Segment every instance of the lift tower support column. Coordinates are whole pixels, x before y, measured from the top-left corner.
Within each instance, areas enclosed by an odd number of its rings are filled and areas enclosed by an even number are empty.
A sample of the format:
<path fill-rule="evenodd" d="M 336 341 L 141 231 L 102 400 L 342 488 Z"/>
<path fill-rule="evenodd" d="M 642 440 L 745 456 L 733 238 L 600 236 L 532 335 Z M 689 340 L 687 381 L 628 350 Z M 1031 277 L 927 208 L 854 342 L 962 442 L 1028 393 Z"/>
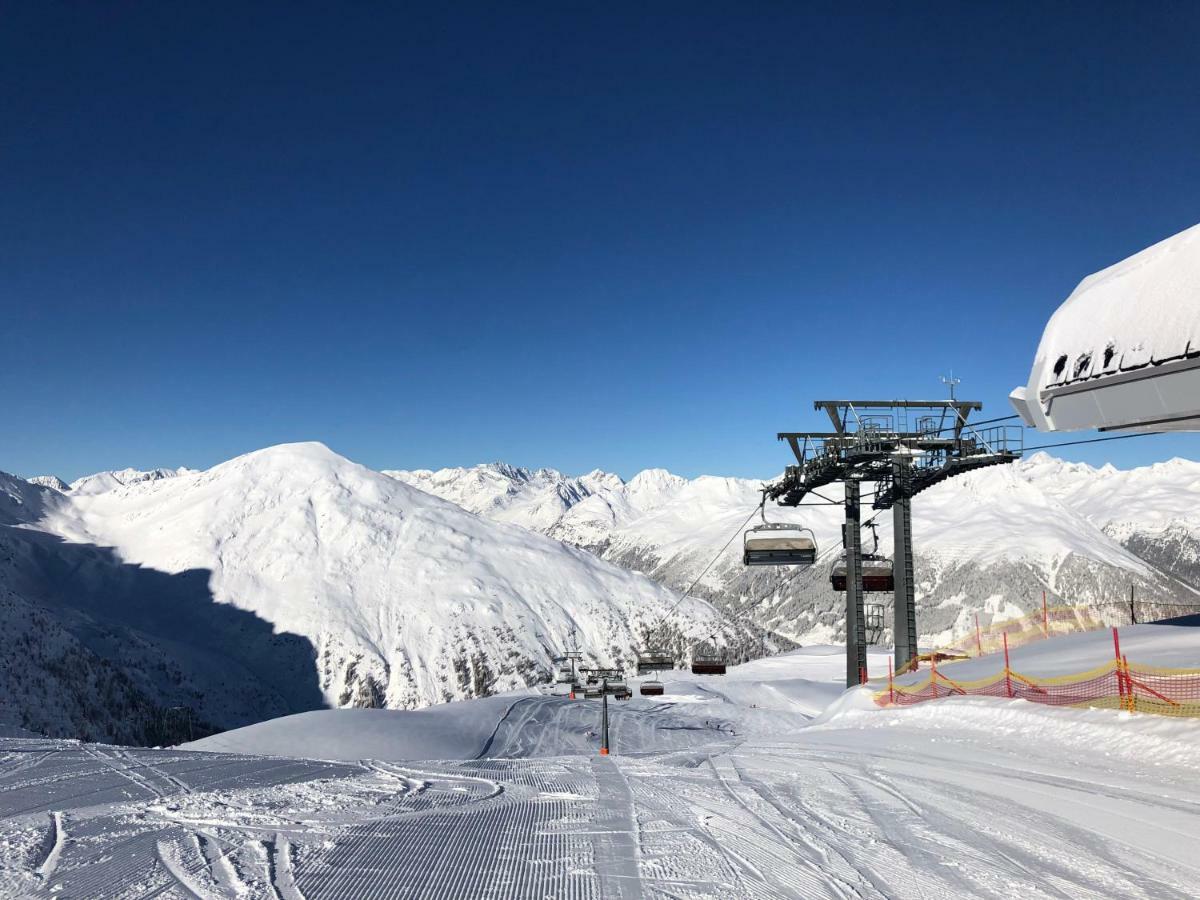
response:
<path fill-rule="evenodd" d="M 851 477 L 845 484 L 845 509 L 846 513 L 845 532 L 846 562 L 846 673 L 848 687 L 861 684 L 867 664 L 867 650 L 861 552 L 860 481 Z"/>
<path fill-rule="evenodd" d="M 863 481 L 876 485 L 872 507 L 881 511 L 894 507 L 896 552 L 893 562 L 895 601 L 894 631 L 897 665 L 906 664 L 917 653 L 910 506 L 913 497 L 951 477 L 981 468 L 1014 462 L 1022 453 L 1021 429 L 1003 425 L 980 429 L 967 424 L 970 412 L 982 410 L 981 402 L 954 398 L 947 400 L 816 400 L 813 409 L 827 413 L 833 432 L 780 432 L 777 437 L 788 442 L 797 464 L 786 469 L 782 478 L 767 487 L 763 496 L 784 506 L 800 507 L 805 497 L 830 484 L 845 483 L 847 606 L 847 685 L 857 685 L 866 666 L 866 637 L 860 529 L 860 489 Z"/>
<path fill-rule="evenodd" d="M 895 654 L 895 668 L 898 672 L 918 654 L 917 639 L 914 579 L 914 569 L 912 552 L 910 463 L 902 458 L 893 462 L 893 478 L 894 492 L 893 515 L 894 549 L 893 559 L 894 599 L 893 631 Z"/>

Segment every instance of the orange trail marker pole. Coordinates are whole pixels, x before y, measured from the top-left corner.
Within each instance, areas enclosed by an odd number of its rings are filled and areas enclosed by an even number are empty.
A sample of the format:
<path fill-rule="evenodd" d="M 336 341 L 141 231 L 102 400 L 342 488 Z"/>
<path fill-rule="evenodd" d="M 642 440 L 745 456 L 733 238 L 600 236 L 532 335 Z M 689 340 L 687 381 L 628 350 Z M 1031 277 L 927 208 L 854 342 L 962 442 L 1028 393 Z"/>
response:
<path fill-rule="evenodd" d="M 602 714 L 601 735 L 602 741 L 600 751 L 600 755 L 609 755 L 609 729 L 607 695 L 607 684 L 605 679 L 602 689 Z"/>
<path fill-rule="evenodd" d="M 893 667 L 893 663 L 891 657 L 889 657 L 888 683 L 889 693 L 889 705 L 894 704 Z"/>
<path fill-rule="evenodd" d="M 1003 635 L 1006 686 L 1007 696 L 1012 699 L 1013 694 L 1010 665 L 1007 631 Z"/>
<path fill-rule="evenodd" d="M 936 649 L 931 654 L 931 684 L 933 691 L 933 696 L 936 700 L 938 698 L 937 685 L 937 670 L 936 666 L 937 656 Z"/>
<path fill-rule="evenodd" d="M 977 654 L 982 655 L 981 637 L 978 614 L 976 612 L 975 617 L 975 625 L 977 649 Z"/>

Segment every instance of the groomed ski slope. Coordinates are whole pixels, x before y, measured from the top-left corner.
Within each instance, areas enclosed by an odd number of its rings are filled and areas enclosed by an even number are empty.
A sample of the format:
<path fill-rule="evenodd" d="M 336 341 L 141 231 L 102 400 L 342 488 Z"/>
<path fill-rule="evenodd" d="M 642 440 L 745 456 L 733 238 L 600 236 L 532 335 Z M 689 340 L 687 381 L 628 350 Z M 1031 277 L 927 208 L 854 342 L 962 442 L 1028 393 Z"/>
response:
<path fill-rule="evenodd" d="M 808 648 L 732 669 L 725 679 L 671 673 L 664 696 L 611 704 L 615 756 L 597 756 L 598 703 L 527 692 L 411 712 L 333 711 L 302 714 L 216 736 L 183 749 L 143 750 L 16 736 L 0 739 L 0 895 L 28 897 L 583 897 L 1194 897 L 1200 865 L 1192 849 L 1200 833 L 1200 723 L 971 698 L 895 710 L 875 709 L 865 691 L 840 691 L 844 658 L 834 648 Z M 1143 625 L 1121 636 L 1150 654 L 1158 640 L 1179 649 L 1190 636 L 1200 662 L 1200 630 Z M 1016 653 L 1048 654 L 1053 641 Z M 1106 634 L 1090 640 L 1099 655 Z"/>

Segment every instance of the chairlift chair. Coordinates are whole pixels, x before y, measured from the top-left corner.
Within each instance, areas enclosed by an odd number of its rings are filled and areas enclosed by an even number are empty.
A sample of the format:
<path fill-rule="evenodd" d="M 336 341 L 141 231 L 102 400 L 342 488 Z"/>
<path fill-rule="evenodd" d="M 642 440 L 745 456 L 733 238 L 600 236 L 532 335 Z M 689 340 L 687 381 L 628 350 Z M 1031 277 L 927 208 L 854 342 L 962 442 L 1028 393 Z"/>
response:
<path fill-rule="evenodd" d="M 810 529 L 792 524 L 767 522 L 765 516 L 765 495 L 760 510 L 763 523 L 747 530 L 744 534 L 744 544 L 743 561 L 746 566 L 810 566 L 815 563 L 817 555 L 816 537 Z"/>
<path fill-rule="evenodd" d="M 654 649 L 639 654 L 637 658 L 637 674 L 641 676 L 651 673 L 662 671 L 670 671 L 674 669 L 674 659 L 672 655 L 661 649 Z"/>
<path fill-rule="evenodd" d="M 881 556 L 871 554 L 861 556 L 863 588 L 864 592 L 894 592 L 894 581 L 892 561 Z M 835 591 L 843 592 L 847 590 L 847 567 L 844 555 L 832 568 L 830 582 Z"/>
<path fill-rule="evenodd" d="M 702 675 L 726 675 L 726 666 L 725 656 L 716 654 L 708 654 L 700 655 L 693 655 L 691 670 L 693 674 Z"/>
<path fill-rule="evenodd" d="M 571 684 L 574 680 L 574 675 L 570 663 L 564 658 L 559 658 L 555 660 L 559 667 L 555 673 L 555 683 L 562 684 Z"/>
<path fill-rule="evenodd" d="M 881 640 L 884 628 L 884 604 L 876 603 L 866 603 L 864 607 L 864 614 L 867 645 L 877 645 Z"/>
<path fill-rule="evenodd" d="M 643 681 L 640 686 L 639 691 L 642 696 L 661 696 L 665 693 L 664 686 L 660 681 L 655 680 L 653 681 Z"/>
<path fill-rule="evenodd" d="M 864 592 L 894 592 L 893 562 L 878 553 L 878 542 L 877 526 L 872 522 L 867 522 L 862 526 L 871 530 L 874 543 L 872 552 L 862 554 L 860 558 L 861 562 L 863 588 Z M 831 572 L 831 585 L 835 591 L 843 592 L 847 591 L 847 567 L 845 553 L 835 565 Z"/>
<path fill-rule="evenodd" d="M 619 695 L 628 692 L 627 684 L 623 677 L 618 679 L 610 679 L 605 682 L 604 687 L 607 692 L 611 695 Z"/>

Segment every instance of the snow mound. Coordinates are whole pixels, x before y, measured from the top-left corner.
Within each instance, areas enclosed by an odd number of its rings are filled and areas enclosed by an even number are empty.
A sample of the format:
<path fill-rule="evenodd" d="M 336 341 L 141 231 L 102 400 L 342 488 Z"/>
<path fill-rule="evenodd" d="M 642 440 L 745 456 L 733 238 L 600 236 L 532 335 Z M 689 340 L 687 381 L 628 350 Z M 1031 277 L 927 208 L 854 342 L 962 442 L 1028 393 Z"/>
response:
<path fill-rule="evenodd" d="M 465 701 L 423 710 L 385 710 L 363 709 L 325 710 L 300 713 L 229 731 L 183 745 L 188 750 L 236 753 L 246 755 L 295 756 L 299 747 L 307 758 L 352 761 L 364 758 L 387 760 L 424 759 L 474 759 L 482 753 L 499 722 L 517 699 L 511 695 Z"/>

